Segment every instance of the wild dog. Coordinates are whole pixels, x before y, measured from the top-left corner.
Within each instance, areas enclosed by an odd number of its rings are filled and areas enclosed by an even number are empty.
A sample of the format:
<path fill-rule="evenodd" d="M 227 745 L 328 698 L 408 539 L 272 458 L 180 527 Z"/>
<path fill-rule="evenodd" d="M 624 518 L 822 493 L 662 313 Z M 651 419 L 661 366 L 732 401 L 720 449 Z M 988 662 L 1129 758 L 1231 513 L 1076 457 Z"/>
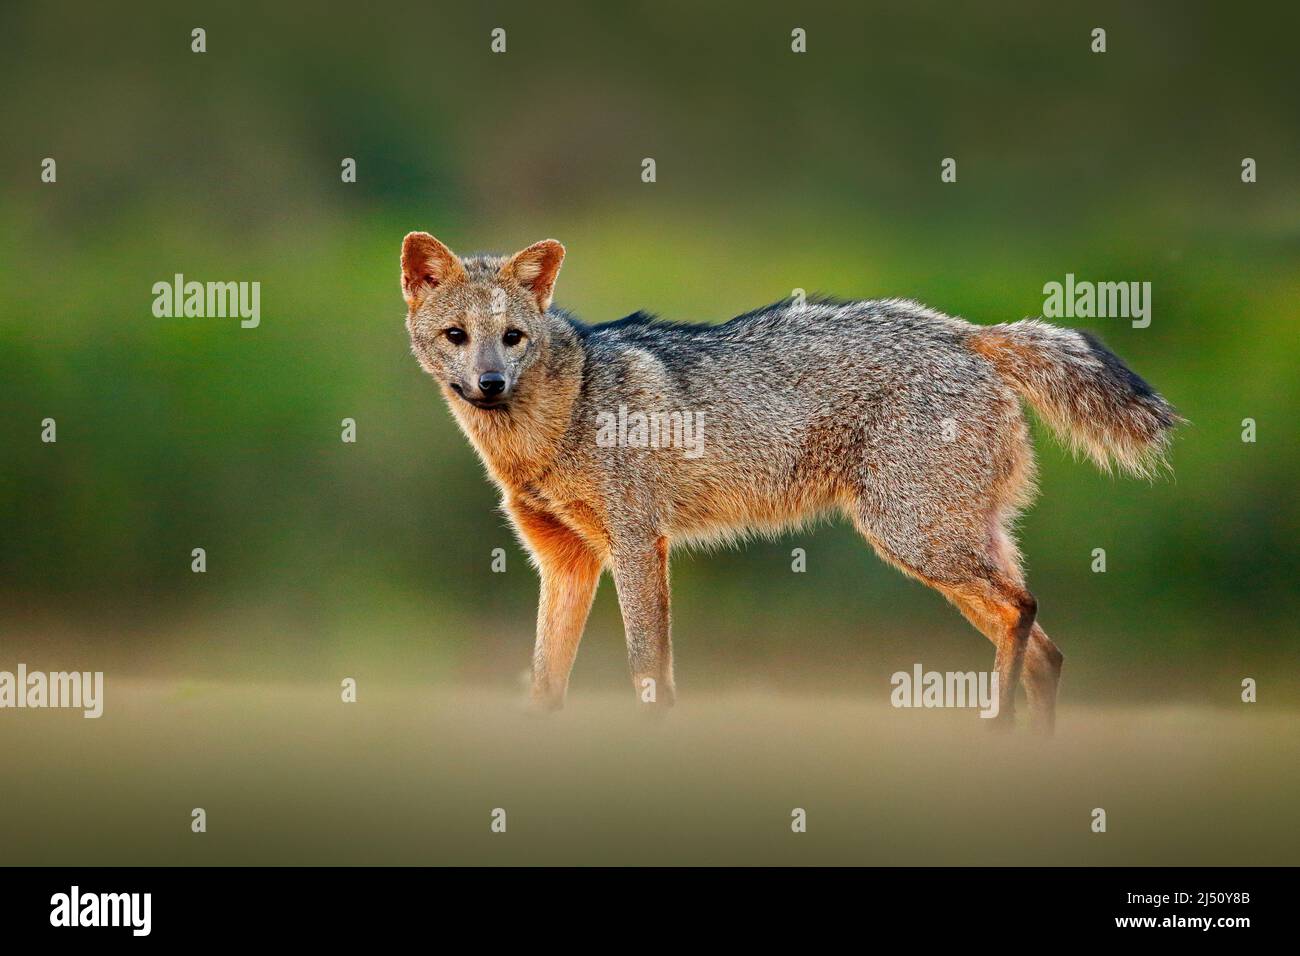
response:
<path fill-rule="evenodd" d="M 565 249 L 549 238 L 510 256 L 458 256 L 428 233 L 412 232 L 401 245 L 401 280 L 413 353 L 439 384 L 452 413 L 502 494 L 503 507 L 541 576 L 530 697 L 542 709 L 560 708 L 600 575 L 610 570 L 620 603 L 634 688 L 646 705 L 663 709 L 675 702 L 668 582 L 670 548 L 785 529 L 825 512 L 843 512 L 883 559 L 942 593 L 994 645 L 1001 723 L 1013 719 L 1015 688 L 1022 681 L 1034 722 L 1051 730 L 1063 655 L 1037 621 L 1037 601 L 1027 589 L 1010 527 L 1035 492 L 1035 463 L 1020 399 L 1026 400 L 1055 431 L 1101 466 L 1148 476 L 1164 464 L 1171 430 L 1182 420 L 1168 403 L 1093 336 L 1032 320 L 981 327 L 905 300 L 781 302 L 712 326 L 663 322 L 643 313 L 590 327 L 551 305 Z M 703 425 L 702 454 L 598 439 L 611 413 L 624 407 L 659 414 L 690 412 Z"/>

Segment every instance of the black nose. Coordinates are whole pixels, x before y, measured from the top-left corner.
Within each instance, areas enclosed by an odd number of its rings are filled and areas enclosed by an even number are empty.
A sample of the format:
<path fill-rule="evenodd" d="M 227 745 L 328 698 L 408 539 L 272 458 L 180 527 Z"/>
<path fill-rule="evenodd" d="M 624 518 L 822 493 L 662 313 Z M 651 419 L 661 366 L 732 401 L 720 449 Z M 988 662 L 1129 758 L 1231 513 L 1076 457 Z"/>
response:
<path fill-rule="evenodd" d="M 503 392 L 506 385 L 506 380 L 503 374 L 493 371 L 481 374 L 478 381 L 479 388 L 483 395 L 488 396 L 494 396 Z"/>

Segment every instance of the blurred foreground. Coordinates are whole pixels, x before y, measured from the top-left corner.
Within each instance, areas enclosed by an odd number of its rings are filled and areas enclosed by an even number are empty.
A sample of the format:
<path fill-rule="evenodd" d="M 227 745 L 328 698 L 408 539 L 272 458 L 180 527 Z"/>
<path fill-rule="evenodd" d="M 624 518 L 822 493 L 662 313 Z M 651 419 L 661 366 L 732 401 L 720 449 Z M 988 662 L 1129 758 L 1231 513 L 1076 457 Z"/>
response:
<path fill-rule="evenodd" d="M 995 735 L 970 711 L 907 711 L 854 699 L 694 690 L 663 723 L 645 720 L 627 695 L 575 692 L 566 711 L 549 719 L 525 714 L 514 693 L 468 687 L 361 684 L 358 703 L 342 704 L 337 685 L 109 681 L 104 717 L 86 721 L 79 712 L 9 711 L 0 722 L 0 748 L 12 768 L 0 808 L 0 840 L 6 864 L 121 865 L 152 864 L 750 864 L 1295 865 L 1300 863 L 1300 748 L 1292 715 L 1271 713 L 1262 704 L 1228 709 L 1083 707 L 1064 702 L 1056 739 Z M 1098 806 L 1108 814 L 1108 833 L 1091 833 L 1091 813 Z M 193 807 L 207 810 L 208 833 L 189 831 Z M 791 833 L 791 809 L 807 810 L 807 833 Z M 493 808 L 507 810 L 507 833 L 489 831 Z"/>

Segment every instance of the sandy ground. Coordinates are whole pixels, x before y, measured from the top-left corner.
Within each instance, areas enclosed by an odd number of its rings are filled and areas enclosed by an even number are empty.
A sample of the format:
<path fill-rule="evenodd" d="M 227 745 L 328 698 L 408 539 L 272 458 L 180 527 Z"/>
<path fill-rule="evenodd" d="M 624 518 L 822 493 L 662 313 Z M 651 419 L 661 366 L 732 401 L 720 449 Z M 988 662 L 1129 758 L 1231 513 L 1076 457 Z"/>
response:
<path fill-rule="evenodd" d="M 0 844 L 6 864 L 1140 864 L 1300 864 L 1300 713 L 1269 713 L 1257 705 L 1226 709 L 1063 709 L 1056 738 L 991 734 L 973 712 L 902 710 L 851 699 L 695 692 L 663 722 L 646 721 L 625 695 L 575 695 L 565 712 L 548 718 L 526 714 L 513 693 L 461 687 L 362 684 L 357 704 L 342 704 L 337 685 L 196 684 L 153 680 L 110 683 L 105 715 L 96 721 L 65 710 L 0 712 L 4 799 L 0 801 Z M 191 833 L 191 809 L 207 811 L 207 833 Z M 792 809 L 807 810 L 807 833 L 791 832 Z M 1092 810 L 1106 809 L 1107 833 L 1091 832 Z M 495 808 L 506 810 L 506 833 L 491 832 Z"/>

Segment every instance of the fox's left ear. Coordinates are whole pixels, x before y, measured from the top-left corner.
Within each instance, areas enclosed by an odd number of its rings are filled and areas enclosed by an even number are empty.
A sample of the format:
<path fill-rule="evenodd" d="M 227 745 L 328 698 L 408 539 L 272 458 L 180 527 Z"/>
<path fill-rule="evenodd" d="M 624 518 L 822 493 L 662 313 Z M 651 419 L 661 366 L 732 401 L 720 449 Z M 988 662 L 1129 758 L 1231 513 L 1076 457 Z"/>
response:
<path fill-rule="evenodd" d="M 553 290 L 565 253 L 564 245 L 553 239 L 546 239 L 530 246 L 511 257 L 501 269 L 501 275 L 509 277 L 531 292 L 540 310 L 545 313 L 551 303 Z"/>

